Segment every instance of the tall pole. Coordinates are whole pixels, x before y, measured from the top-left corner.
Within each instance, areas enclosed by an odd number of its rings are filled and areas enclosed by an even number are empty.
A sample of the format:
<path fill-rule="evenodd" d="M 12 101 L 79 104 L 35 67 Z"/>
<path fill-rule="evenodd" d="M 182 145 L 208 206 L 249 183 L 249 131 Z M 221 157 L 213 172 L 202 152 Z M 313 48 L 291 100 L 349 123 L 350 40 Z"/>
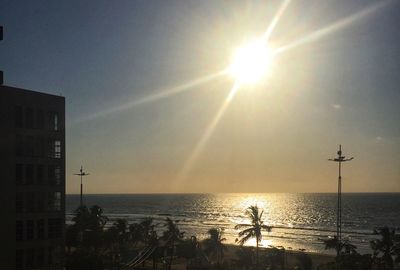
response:
<path fill-rule="evenodd" d="M 80 171 L 78 174 L 74 174 L 74 175 L 80 176 L 80 207 L 84 206 L 83 205 L 83 177 L 89 175 L 89 174 L 83 171 L 83 166 L 81 166 Z"/>
<path fill-rule="evenodd" d="M 351 160 L 354 158 L 353 157 L 346 159 L 346 157 L 342 156 L 342 152 L 341 145 L 339 145 L 339 150 L 337 153 L 338 157 L 333 159 L 329 159 L 329 161 L 339 162 L 338 163 L 338 183 L 337 204 L 337 220 L 336 237 L 337 241 L 336 245 L 337 257 L 339 257 L 339 254 L 341 246 L 341 242 L 342 222 L 342 205 L 341 201 L 342 201 L 341 195 L 342 191 L 341 183 L 342 185 L 341 166 L 342 162 L 346 162 Z"/>

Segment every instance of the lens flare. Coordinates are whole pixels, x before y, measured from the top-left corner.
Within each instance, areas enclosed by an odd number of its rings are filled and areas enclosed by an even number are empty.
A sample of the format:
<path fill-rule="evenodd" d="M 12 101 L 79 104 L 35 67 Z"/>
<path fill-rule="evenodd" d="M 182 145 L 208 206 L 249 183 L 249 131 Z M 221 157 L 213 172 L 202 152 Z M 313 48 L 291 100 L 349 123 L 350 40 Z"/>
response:
<path fill-rule="evenodd" d="M 229 69 L 229 72 L 236 81 L 240 84 L 252 84 L 262 79 L 266 75 L 270 68 L 273 57 L 272 51 L 263 41 L 263 39 L 259 39 L 251 42 L 242 47 L 237 50 L 233 58 L 233 61 Z"/>

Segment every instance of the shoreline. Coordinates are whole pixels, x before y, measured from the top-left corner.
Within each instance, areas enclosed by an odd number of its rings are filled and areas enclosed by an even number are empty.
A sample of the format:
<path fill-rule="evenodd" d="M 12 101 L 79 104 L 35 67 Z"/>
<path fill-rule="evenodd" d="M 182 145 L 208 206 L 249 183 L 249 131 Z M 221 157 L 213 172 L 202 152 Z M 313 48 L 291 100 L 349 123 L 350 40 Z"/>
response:
<path fill-rule="evenodd" d="M 315 252 L 311 252 L 292 250 L 285 250 L 283 260 L 284 268 L 287 269 L 292 268 L 296 266 L 301 266 L 301 262 L 299 256 L 305 255 L 307 257 L 311 259 L 313 267 L 314 267 L 336 261 L 335 260 L 335 256 Z M 241 248 L 249 250 L 250 248 L 255 253 L 255 247 L 249 246 L 243 246 L 232 244 L 225 244 L 226 250 L 225 248 L 223 262 L 229 265 L 233 265 L 234 261 L 238 259 L 237 250 L 238 252 Z M 188 260 L 184 258 L 176 258 L 173 262 L 171 266 L 171 270 L 187 270 Z M 260 247 L 259 250 L 259 254 L 260 262 L 272 249 L 273 248 Z M 152 260 L 147 260 L 145 264 L 141 269 L 152 269 Z M 202 241 L 199 242 L 202 243 Z"/>

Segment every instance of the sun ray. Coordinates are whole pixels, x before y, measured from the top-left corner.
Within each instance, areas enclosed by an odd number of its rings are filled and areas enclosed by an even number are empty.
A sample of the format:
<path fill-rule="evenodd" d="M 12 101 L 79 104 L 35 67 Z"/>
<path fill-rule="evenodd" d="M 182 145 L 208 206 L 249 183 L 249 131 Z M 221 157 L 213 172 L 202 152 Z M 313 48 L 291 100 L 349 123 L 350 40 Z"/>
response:
<path fill-rule="evenodd" d="M 176 95 L 182 92 L 190 90 L 197 86 L 211 81 L 227 73 L 226 69 L 212 74 L 202 77 L 172 88 L 162 90 L 155 94 L 151 95 L 138 99 L 133 100 L 119 105 L 115 107 L 100 111 L 80 118 L 74 121 L 73 123 L 76 124 L 103 117 L 127 110 L 139 105 L 153 102 Z"/>
<path fill-rule="evenodd" d="M 375 12 L 385 7 L 390 3 L 394 1 L 390 0 L 387 0 L 385 1 L 380 1 L 361 10 L 345 18 L 339 20 L 330 25 L 315 31 L 301 38 L 279 48 L 274 51 L 274 54 L 279 54 L 295 48 L 299 46 L 314 42 L 324 37 L 333 32 L 338 31 L 363 18 L 374 13 Z"/>
<path fill-rule="evenodd" d="M 269 40 L 269 39 L 277 24 L 284 12 L 288 6 L 290 4 L 291 0 L 284 0 L 277 13 L 274 17 L 271 23 L 268 27 L 262 38 L 267 44 Z"/>
<path fill-rule="evenodd" d="M 237 92 L 240 86 L 239 83 L 235 83 L 231 89 L 228 95 L 220 108 L 217 112 L 215 116 L 207 127 L 205 131 L 200 139 L 194 148 L 189 157 L 184 164 L 178 175 L 174 184 L 177 186 L 185 179 L 188 173 L 192 169 L 193 165 L 204 148 L 207 142 L 213 133 L 215 129 L 227 108 Z"/>

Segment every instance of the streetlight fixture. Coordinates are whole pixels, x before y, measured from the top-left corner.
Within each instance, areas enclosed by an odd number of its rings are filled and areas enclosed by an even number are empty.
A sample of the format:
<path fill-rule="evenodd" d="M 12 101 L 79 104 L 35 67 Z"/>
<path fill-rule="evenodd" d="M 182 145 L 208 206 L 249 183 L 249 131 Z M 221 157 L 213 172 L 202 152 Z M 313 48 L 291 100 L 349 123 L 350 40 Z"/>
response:
<path fill-rule="evenodd" d="M 83 181 L 82 181 L 84 176 L 88 176 L 90 174 L 83 171 L 83 166 L 81 166 L 80 171 L 79 173 L 73 175 L 75 175 L 80 176 L 80 181 L 81 179 L 80 186 L 80 207 L 84 206 L 83 205 Z"/>
<path fill-rule="evenodd" d="M 338 179 L 337 210 L 337 229 L 336 233 L 337 241 L 337 248 L 336 246 L 337 254 L 337 258 L 339 255 L 340 248 L 341 244 L 342 218 L 341 192 L 341 179 L 342 181 L 341 172 L 341 163 L 349 161 L 353 159 L 353 157 L 345 159 L 347 158 L 344 156 L 342 156 L 342 152 L 341 145 L 339 145 L 339 150 L 337 153 L 337 157 L 333 159 L 327 159 L 330 161 L 337 162 L 338 164 Z"/>

